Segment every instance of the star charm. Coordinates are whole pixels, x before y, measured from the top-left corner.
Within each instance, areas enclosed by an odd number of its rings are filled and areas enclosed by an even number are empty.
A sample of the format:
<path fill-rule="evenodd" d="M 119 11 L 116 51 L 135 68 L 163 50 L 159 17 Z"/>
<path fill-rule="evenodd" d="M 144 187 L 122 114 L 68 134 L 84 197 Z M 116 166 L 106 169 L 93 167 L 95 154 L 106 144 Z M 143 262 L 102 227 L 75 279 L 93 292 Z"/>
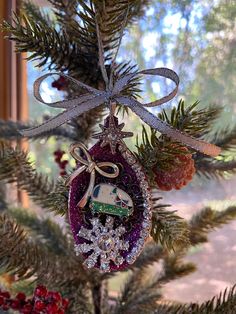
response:
<path fill-rule="evenodd" d="M 112 154 L 115 154 L 117 145 L 118 143 L 122 142 L 123 138 L 132 137 L 134 133 L 130 132 L 125 132 L 121 131 L 123 128 L 125 124 L 124 123 L 118 124 L 116 124 L 113 116 L 110 116 L 109 119 L 108 126 L 107 126 L 100 124 L 99 125 L 102 130 L 102 132 L 93 135 L 93 138 L 101 140 L 101 147 L 103 147 L 107 145 L 110 145 L 110 147 Z"/>

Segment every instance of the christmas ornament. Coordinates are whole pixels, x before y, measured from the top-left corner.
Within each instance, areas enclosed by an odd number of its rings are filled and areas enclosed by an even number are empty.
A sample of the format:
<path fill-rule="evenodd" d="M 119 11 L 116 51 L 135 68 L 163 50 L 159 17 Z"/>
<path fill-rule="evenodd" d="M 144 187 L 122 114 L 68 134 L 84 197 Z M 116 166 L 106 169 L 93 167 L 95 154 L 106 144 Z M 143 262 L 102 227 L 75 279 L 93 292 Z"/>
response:
<path fill-rule="evenodd" d="M 192 154 L 188 153 L 188 148 L 184 147 L 179 148 L 183 153 L 176 156 L 175 155 L 175 159 L 170 166 L 169 169 L 158 169 L 158 166 L 154 167 L 153 170 L 155 174 L 155 180 L 159 189 L 165 191 L 169 191 L 173 189 L 177 189 L 178 190 L 187 185 L 189 181 L 191 181 L 195 172 L 194 160 L 192 158 Z"/>
<path fill-rule="evenodd" d="M 26 299 L 26 295 L 20 291 L 15 298 L 11 298 L 10 292 L 5 292 L 0 290 L 0 311 L 7 311 L 11 309 L 19 313 L 26 314 L 65 314 L 67 309 L 68 309 L 69 303 L 68 299 L 62 298 L 59 292 L 49 291 L 43 286 L 37 286 L 35 290 L 32 298 Z"/>
<path fill-rule="evenodd" d="M 216 146 L 194 138 L 174 128 L 151 113 L 144 107 L 154 107 L 165 103 L 172 99 L 177 93 L 179 84 L 179 77 L 174 71 L 166 68 L 149 69 L 138 72 L 130 73 L 119 76 L 115 71 L 115 58 L 119 49 L 119 45 L 110 66 L 109 78 L 104 61 L 104 51 L 98 24 L 96 24 L 98 43 L 100 69 L 105 83 L 105 90 L 98 90 L 67 75 L 60 73 L 59 75 L 71 82 L 80 89 L 86 90 L 87 92 L 78 97 L 53 103 L 44 103 L 40 93 L 40 87 L 45 78 L 59 73 L 46 74 L 37 79 L 34 84 L 34 94 L 37 100 L 51 107 L 66 109 L 61 113 L 38 126 L 20 132 L 26 136 L 35 136 L 53 129 L 82 114 L 103 104 L 109 108 L 110 114 L 101 127 L 102 131 L 94 136 L 98 141 L 92 148 L 88 149 L 81 143 L 73 144 L 70 149 L 71 154 L 77 162 L 77 168 L 69 177 L 66 183 L 70 186 L 69 199 L 69 213 L 70 223 L 75 242 L 75 250 L 77 254 L 82 254 L 85 266 L 89 268 L 94 267 L 102 271 L 115 271 L 123 269 L 134 262 L 141 252 L 145 242 L 149 235 L 151 227 L 151 216 L 152 206 L 150 190 L 145 173 L 133 154 L 129 150 L 122 139 L 132 136 L 132 132 L 123 132 L 124 124 L 119 124 L 117 119 L 114 115 L 116 104 L 127 106 L 151 127 L 172 139 L 185 145 L 209 155 L 216 156 L 221 150 Z M 140 103 L 134 95 L 129 95 L 126 90 L 127 84 L 132 84 L 133 80 L 147 75 L 155 75 L 169 79 L 176 85 L 172 92 L 160 99 L 146 104 Z M 124 26 L 121 31 L 120 39 L 121 39 Z"/>
<path fill-rule="evenodd" d="M 142 250 L 146 239 L 149 235 L 151 227 L 151 194 L 146 177 L 141 167 L 134 156 L 128 149 L 120 136 L 112 136 L 104 146 L 103 138 L 88 151 L 82 143 L 72 145 L 70 150 L 72 155 L 78 162 L 78 167 L 68 180 L 68 184 L 70 184 L 69 205 L 70 222 L 75 241 L 75 250 L 77 254 L 82 254 L 85 260 L 84 265 L 89 268 L 94 267 L 98 268 L 102 271 L 120 270 L 133 263 Z M 113 135 L 116 134 L 115 129 L 120 130 L 117 117 L 109 116 L 105 121 L 103 130 L 107 130 L 111 121 L 113 128 Z"/>

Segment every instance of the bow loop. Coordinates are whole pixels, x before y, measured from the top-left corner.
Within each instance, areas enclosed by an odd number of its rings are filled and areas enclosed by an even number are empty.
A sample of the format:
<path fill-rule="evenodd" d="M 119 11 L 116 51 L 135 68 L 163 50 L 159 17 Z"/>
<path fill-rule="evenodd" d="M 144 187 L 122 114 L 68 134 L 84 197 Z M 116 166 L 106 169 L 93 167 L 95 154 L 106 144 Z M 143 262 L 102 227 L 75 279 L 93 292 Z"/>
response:
<path fill-rule="evenodd" d="M 90 172 L 90 179 L 88 187 L 84 195 L 77 205 L 78 207 L 83 208 L 86 204 L 93 191 L 95 183 L 95 170 L 101 175 L 108 178 L 116 178 L 119 174 L 119 170 L 118 166 L 111 162 L 95 162 L 84 144 L 80 143 L 72 144 L 70 148 L 70 152 L 73 157 L 82 165 L 74 171 L 68 178 L 66 184 L 68 185 L 79 175 L 84 171 Z M 113 172 L 107 172 L 101 168 L 108 168 Z M 81 151 L 84 155 L 82 157 Z"/>
<path fill-rule="evenodd" d="M 65 123 L 71 119 L 79 116 L 84 113 L 89 111 L 105 103 L 110 103 L 115 101 L 120 104 L 128 107 L 142 119 L 143 121 L 156 130 L 169 137 L 205 154 L 212 156 L 217 156 L 221 151 L 219 147 L 205 142 L 195 138 L 174 128 L 149 112 L 145 107 L 153 107 L 158 106 L 167 102 L 174 98 L 177 93 L 179 84 L 179 77 L 174 71 L 167 68 L 155 68 L 145 70 L 135 73 L 127 74 L 121 77 L 114 84 L 107 84 L 111 88 L 104 91 L 100 91 L 90 86 L 62 73 L 56 73 L 46 74 L 36 80 L 34 86 L 34 95 L 38 101 L 51 107 L 64 108 L 65 110 L 61 113 L 38 126 L 21 131 L 22 135 L 30 137 L 39 135 L 42 133 L 47 132 Z M 126 96 L 122 95 L 122 92 L 127 83 L 136 75 L 151 75 L 160 76 L 169 79 L 175 83 L 174 89 L 167 95 L 157 100 L 143 104 L 139 102 L 131 96 Z M 76 98 L 52 103 L 47 103 L 43 101 L 40 92 L 40 85 L 44 79 L 54 74 L 57 74 L 62 76 L 74 83 L 77 87 L 86 89 L 88 93 Z"/>

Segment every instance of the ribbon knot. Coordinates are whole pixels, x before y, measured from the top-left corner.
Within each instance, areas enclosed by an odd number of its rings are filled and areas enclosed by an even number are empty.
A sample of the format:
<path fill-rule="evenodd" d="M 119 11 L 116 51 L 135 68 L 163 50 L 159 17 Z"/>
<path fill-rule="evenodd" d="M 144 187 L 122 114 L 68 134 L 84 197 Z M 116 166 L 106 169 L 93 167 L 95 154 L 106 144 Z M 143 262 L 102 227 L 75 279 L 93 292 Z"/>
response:
<path fill-rule="evenodd" d="M 51 130 L 82 114 L 103 104 L 111 101 L 130 108 L 135 113 L 146 123 L 152 128 L 169 137 L 207 155 L 216 156 L 220 153 L 220 148 L 214 145 L 193 137 L 176 129 L 148 111 L 145 107 L 153 107 L 158 106 L 167 102 L 174 98 L 177 93 L 179 84 L 179 77 L 174 71 L 167 68 L 155 68 L 145 70 L 135 73 L 125 75 L 119 78 L 111 88 L 104 91 L 101 91 L 62 73 L 48 73 L 38 78 L 34 83 L 34 95 L 36 99 L 42 103 L 52 107 L 65 109 L 63 112 L 47 120 L 41 125 L 21 131 L 24 136 L 32 137 Z M 175 88 L 167 95 L 157 100 L 143 104 L 133 97 L 128 95 L 122 95 L 122 91 L 124 88 L 136 75 L 151 75 L 160 76 L 169 79 L 175 83 Z M 42 98 L 40 92 L 41 83 L 48 77 L 55 74 L 62 76 L 74 83 L 77 87 L 85 89 L 89 92 L 73 99 L 65 100 L 52 103 L 46 103 Z"/>
<path fill-rule="evenodd" d="M 68 185 L 79 175 L 84 171 L 90 173 L 90 179 L 89 184 L 85 193 L 77 205 L 78 207 L 83 208 L 86 204 L 93 191 L 95 183 L 96 171 L 101 175 L 108 178 L 116 178 L 119 174 L 119 170 L 118 166 L 111 162 L 95 162 L 84 144 L 80 143 L 70 145 L 70 152 L 73 157 L 81 164 L 67 179 L 66 184 Z M 108 167 L 113 172 L 108 172 L 102 169 Z M 84 159 L 83 154 L 85 157 Z"/>

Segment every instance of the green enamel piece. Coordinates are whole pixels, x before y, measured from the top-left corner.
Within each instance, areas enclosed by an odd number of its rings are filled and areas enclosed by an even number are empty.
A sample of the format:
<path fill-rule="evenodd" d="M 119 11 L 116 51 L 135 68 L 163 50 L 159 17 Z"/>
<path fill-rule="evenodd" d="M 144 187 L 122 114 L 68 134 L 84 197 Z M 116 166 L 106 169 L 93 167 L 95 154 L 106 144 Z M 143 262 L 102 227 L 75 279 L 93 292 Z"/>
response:
<path fill-rule="evenodd" d="M 107 204 L 95 201 L 91 201 L 91 203 L 90 205 L 93 212 L 100 213 L 104 213 L 118 216 L 123 217 L 128 216 L 132 213 L 132 209 L 123 208 L 115 205 Z"/>

